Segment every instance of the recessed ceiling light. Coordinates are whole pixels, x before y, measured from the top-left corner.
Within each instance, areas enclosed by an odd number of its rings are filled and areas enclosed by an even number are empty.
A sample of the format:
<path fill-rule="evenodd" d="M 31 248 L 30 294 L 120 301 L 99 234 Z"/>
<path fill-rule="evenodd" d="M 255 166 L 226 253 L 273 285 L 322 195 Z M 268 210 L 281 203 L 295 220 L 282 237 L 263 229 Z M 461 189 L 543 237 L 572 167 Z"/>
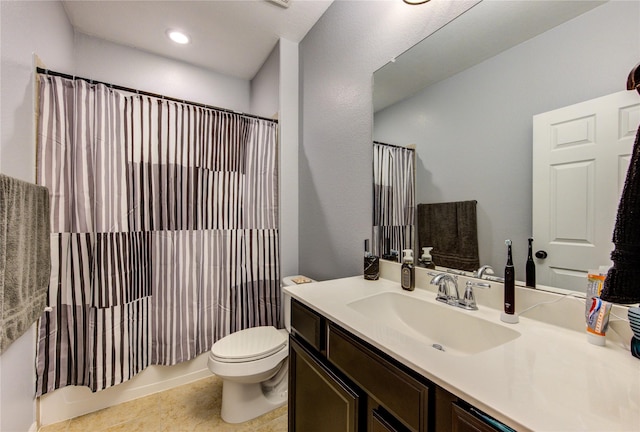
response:
<path fill-rule="evenodd" d="M 167 29 L 167 36 L 173 41 L 179 44 L 187 44 L 191 41 L 190 40 L 189 36 L 182 32 L 177 30 L 173 30 L 169 29 L 168 31 Z"/>
<path fill-rule="evenodd" d="M 425 3 L 429 1 L 430 0 L 402 0 L 406 3 L 412 5 L 417 5 Z"/>

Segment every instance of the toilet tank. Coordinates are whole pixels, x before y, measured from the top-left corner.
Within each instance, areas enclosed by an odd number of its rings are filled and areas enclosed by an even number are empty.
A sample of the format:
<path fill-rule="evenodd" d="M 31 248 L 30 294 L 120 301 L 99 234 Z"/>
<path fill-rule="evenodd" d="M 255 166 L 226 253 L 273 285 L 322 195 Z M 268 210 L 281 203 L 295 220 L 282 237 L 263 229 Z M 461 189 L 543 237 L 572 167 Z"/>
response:
<path fill-rule="evenodd" d="M 291 296 L 283 291 L 284 321 L 285 328 L 289 333 L 291 330 Z M 305 276 L 299 275 L 294 276 L 288 276 L 283 278 L 282 282 L 282 286 L 292 286 L 300 284 L 318 282 Z"/>

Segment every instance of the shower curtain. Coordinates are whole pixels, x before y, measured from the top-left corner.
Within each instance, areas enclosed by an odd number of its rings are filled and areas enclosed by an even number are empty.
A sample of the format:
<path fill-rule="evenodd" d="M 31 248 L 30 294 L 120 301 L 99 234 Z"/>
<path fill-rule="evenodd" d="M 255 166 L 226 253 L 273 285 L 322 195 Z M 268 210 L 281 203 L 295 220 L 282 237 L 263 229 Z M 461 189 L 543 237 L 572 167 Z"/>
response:
<path fill-rule="evenodd" d="M 43 313 L 38 330 L 36 395 L 40 395 L 68 385 L 86 386 L 95 392 L 128 380 L 149 365 L 171 365 L 191 359 L 208 350 L 215 341 L 232 332 L 252 326 L 281 324 L 280 300 L 276 123 L 200 106 L 115 90 L 106 85 L 48 75 L 38 75 L 39 87 L 38 180 L 51 191 L 51 246 L 52 268 L 48 299 L 52 311 Z"/>
<path fill-rule="evenodd" d="M 372 253 L 377 256 L 382 257 L 391 250 L 398 251 L 401 258 L 403 249 L 414 249 L 415 199 L 415 151 L 411 149 L 382 143 L 374 142 L 373 151 L 374 190 L 373 195 L 373 230 Z"/>

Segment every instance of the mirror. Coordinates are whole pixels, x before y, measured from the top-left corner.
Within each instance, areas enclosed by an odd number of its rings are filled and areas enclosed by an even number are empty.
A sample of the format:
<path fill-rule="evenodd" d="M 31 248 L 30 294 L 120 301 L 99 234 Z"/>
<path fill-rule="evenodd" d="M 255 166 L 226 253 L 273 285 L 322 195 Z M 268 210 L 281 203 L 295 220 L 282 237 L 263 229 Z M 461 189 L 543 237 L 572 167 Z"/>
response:
<path fill-rule="evenodd" d="M 548 1 L 484 1 L 479 3 L 435 33 L 374 73 L 374 140 L 401 145 L 416 144 L 416 204 L 476 200 L 480 265 L 492 265 L 497 276 L 502 275 L 506 259 L 505 239 L 512 239 L 517 280 L 524 280 L 528 240 L 532 233 L 532 119 L 534 115 L 624 90 L 628 73 L 637 62 L 640 52 L 640 5 L 636 2 Z M 538 280 L 538 285 L 554 285 L 544 280 Z M 608 243 L 607 256 L 614 246 Z"/>

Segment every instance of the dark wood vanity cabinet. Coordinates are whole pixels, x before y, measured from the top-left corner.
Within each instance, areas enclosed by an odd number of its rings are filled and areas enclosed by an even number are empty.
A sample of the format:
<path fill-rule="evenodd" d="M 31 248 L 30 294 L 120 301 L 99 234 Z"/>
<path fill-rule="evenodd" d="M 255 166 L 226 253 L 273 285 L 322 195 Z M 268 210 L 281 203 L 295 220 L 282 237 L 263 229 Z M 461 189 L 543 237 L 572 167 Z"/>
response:
<path fill-rule="evenodd" d="M 337 375 L 320 360 L 308 349 L 292 338 L 290 342 L 290 376 L 289 431 L 319 432 L 334 431 L 359 432 L 361 395 L 357 388 L 353 388 L 345 379 Z"/>
<path fill-rule="evenodd" d="M 291 318 L 289 390 L 289 432 L 439 432 L 500 431 L 473 414 L 470 406 L 456 397 L 325 318 L 321 315 L 296 300 L 292 300 Z"/>
<path fill-rule="evenodd" d="M 288 432 L 359 432 L 363 430 L 363 413 L 366 406 L 366 397 L 363 391 L 348 378 L 329 364 L 326 359 L 326 320 L 322 316 L 293 299 L 291 307 L 291 318 L 292 328 L 289 349 L 289 393 Z"/>

